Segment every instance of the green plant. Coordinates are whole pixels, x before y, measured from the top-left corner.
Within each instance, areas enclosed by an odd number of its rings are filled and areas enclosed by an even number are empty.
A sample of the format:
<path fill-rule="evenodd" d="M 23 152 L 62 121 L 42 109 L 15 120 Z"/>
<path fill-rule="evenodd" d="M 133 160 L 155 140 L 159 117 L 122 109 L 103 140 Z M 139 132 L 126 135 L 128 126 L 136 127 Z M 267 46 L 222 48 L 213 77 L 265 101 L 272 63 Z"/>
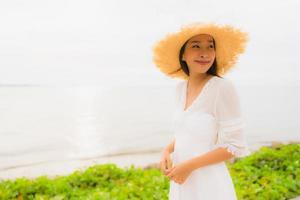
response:
<path fill-rule="evenodd" d="M 126 199 L 138 200 L 143 199 L 148 200 L 159 200 L 168 199 L 169 181 L 167 177 L 161 174 L 160 170 L 155 168 L 145 169 L 139 168 L 132 165 L 127 168 L 118 168 L 115 164 L 93 165 L 83 171 L 78 170 L 67 176 L 58 176 L 54 178 L 50 178 L 43 176 L 33 179 L 20 178 L 13 180 L 2 180 L 0 183 L 0 199 L 3 200 L 100 200 L 128 200 Z M 244 158 L 239 158 L 233 163 L 226 162 L 232 177 L 238 197 L 238 199 L 247 200 L 282 200 L 292 198 L 300 194 L 300 144 L 287 144 L 275 148 L 267 147 L 263 147 L 258 151 Z"/>

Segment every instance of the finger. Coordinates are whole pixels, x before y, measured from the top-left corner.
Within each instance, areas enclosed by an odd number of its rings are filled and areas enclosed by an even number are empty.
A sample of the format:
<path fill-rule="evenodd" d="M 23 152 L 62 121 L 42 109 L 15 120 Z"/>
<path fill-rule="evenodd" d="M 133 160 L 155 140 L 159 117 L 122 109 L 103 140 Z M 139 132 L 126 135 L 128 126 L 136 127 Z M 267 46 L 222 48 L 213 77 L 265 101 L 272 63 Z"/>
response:
<path fill-rule="evenodd" d="M 173 171 L 173 167 L 171 168 L 166 168 L 164 169 L 164 173 L 166 176 L 171 172 Z"/>
<path fill-rule="evenodd" d="M 169 176 L 172 171 L 172 169 L 168 169 L 166 170 L 165 171 L 165 175 L 168 176 Z"/>
<path fill-rule="evenodd" d="M 165 169 L 164 171 L 163 167 L 161 167 L 160 170 L 162 174 L 165 174 Z"/>
<path fill-rule="evenodd" d="M 173 170 L 172 172 L 167 173 L 167 175 L 165 175 L 172 179 L 174 176 Z"/>
<path fill-rule="evenodd" d="M 161 166 L 160 166 L 162 171 L 164 171 L 166 168 L 166 164 L 165 160 L 162 160 L 161 162 Z"/>
<path fill-rule="evenodd" d="M 167 167 L 168 169 L 172 167 L 170 157 L 168 155 L 167 160 Z"/>
<path fill-rule="evenodd" d="M 177 183 L 179 184 L 181 182 L 181 178 L 179 177 L 174 176 L 172 180 L 173 180 Z"/>
<path fill-rule="evenodd" d="M 167 174 L 172 173 L 175 168 L 176 167 L 172 167 L 172 168 L 166 170 L 166 175 L 169 175 Z"/>
<path fill-rule="evenodd" d="M 179 184 L 183 183 L 182 182 L 181 180 L 177 178 L 176 180 L 175 178 L 175 182 Z"/>
<path fill-rule="evenodd" d="M 162 161 L 160 161 L 159 165 L 160 167 L 161 172 L 163 168 L 163 165 Z"/>
<path fill-rule="evenodd" d="M 164 160 L 164 170 L 167 170 L 168 168 L 168 162 L 166 157 Z"/>
<path fill-rule="evenodd" d="M 168 172 L 167 171 L 166 176 L 170 178 L 172 175 L 172 173 Z"/>
<path fill-rule="evenodd" d="M 166 175 L 169 169 L 168 169 L 166 161 L 163 166 L 163 173 Z"/>
<path fill-rule="evenodd" d="M 172 169 L 173 165 L 173 162 L 170 158 L 170 166 Z"/>

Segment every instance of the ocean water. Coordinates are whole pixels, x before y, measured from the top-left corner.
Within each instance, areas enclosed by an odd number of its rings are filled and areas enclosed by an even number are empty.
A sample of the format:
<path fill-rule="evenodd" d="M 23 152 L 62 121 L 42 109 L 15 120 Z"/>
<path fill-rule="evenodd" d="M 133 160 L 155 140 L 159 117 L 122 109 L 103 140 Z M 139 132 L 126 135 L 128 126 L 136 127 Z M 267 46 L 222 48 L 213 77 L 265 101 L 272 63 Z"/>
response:
<path fill-rule="evenodd" d="M 172 136 L 171 128 L 171 120 L 173 105 L 174 86 L 115 86 L 108 88 L 96 86 L 0 86 L 0 170 L 20 166 L 43 162 L 73 159 L 85 159 L 100 156 L 124 153 L 156 151 L 168 144 Z M 245 133 L 249 144 L 267 141 L 300 141 L 299 124 L 300 109 L 299 105 L 300 99 L 299 86 L 273 86 L 246 85 L 237 87 L 240 93 L 242 107 L 246 124 Z"/>

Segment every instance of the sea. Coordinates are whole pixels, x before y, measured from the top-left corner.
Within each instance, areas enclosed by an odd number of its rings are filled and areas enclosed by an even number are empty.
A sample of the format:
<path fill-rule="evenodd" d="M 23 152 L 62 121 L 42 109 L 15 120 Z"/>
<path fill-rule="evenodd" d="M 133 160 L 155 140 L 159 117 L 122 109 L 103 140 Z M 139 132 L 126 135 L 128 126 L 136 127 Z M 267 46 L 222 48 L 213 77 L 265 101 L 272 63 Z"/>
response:
<path fill-rule="evenodd" d="M 74 159 L 87 159 L 102 156 L 131 153 L 158 151 L 168 144 L 172 137 L 171 125 L 172 113 L 174 106 L 174 91 L 175 85 L 117 85 L 109 87 L 98 85 L 77 85 L 67 86 L 61 85 L 57 86 L 45 85 L 0 85 L 0 170 L 21 166 L 26 166 L 37 163 Z M 241 100 L 241 104 L 246 125 L 245 132 L 248 143 L 253 144 L 274 141 L 300 141 L 300 105 L 300 85 L 239 85 L 238 88 Z"/>

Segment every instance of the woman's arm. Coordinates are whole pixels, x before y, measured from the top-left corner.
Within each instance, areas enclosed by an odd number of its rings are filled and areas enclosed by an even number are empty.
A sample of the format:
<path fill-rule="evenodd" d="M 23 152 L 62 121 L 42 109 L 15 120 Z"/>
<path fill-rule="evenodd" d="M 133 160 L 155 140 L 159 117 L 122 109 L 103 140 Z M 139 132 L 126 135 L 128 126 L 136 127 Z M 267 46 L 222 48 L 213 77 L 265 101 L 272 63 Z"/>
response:
<path fill-rule="evenodd" d="M 234 157 L 234 155 L 226 150 L 225 148 L 221 147 L 219 147 L 202 155 L 198 156 L 186 161 L 186 164 L 191 171 L 193 171 L 201 167 L 213 164 L 224 161 L 228 160 Z"/>
<path fill-rule="evenodd" d="M 209 165 L 223 161 L 228 160 L 226 159 L 232 158 L 233 154 L 232 154 L 222 147 L 220 147 L 201 155 L 193 158 L 178 164 L 170 169 L 166 170 L 166 176 L 167 176 L 171 179 L 181 184 L 185 181 L 192 171 L 204 166 Z"/>

